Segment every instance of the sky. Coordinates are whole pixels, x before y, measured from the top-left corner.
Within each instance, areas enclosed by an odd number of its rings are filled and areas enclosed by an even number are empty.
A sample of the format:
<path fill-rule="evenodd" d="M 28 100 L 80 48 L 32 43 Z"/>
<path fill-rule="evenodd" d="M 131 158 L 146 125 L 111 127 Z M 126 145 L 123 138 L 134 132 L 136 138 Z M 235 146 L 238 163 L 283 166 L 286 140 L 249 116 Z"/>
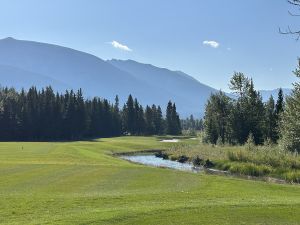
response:
<path fill-rule="evenodd" d="M 295 29 L 300 29 L 300 17 L 293 17 L 289 15 L 288 10 L 296 13 L 300 11 L 288 4 L 286 0 L 219 0 L 213 1 L 199 0 L 74 0 L 0 0 L 0 38 L 11 37 L 23 40 L 30 40 L 55 44 L 90 53 L 104 59 L 130 59 L 174 70 L 180 70 L 192 76 L 201 82 L 217 89 L 228 91 L 228 83 L 234 71 L 241 72 L 253 79 L 257 89 L 274 89 L 280 87 L 292 87 L 291 83 L 297 81 L 292 72 L 296 67 L 297 59 L 300 55 L 300 41 L 296 41 L 294 36 L 279 34 L 279 28 L 285 29 L 289 26 Z"/>

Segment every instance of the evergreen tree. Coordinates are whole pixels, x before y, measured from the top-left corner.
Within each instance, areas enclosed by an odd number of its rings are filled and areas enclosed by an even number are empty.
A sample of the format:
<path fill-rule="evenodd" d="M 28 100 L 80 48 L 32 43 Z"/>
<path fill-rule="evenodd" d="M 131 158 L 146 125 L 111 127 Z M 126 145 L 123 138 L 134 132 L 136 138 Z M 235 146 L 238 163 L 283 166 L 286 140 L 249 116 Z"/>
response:
<path fill-rule="evenodd" d="M 263 143 L 264 112 L 264 106 L 259 92 L 254 89 L 254 85 L 252 79 L 247 78 L 244 74 L 240 73 L 235 73 L 232 78 L 230 82 L 230 88 L 236 93 L 238 98 L 234 102 L 231 112 L 230 118 L 231 136 L 232 142 L 236 142 L 243 145 L 246 141 L 250 133 L 252 133 L 256 144 L 260 144 Z"/>
<path fill-rule="evenodd" d="M 151 109 L 147 104 L 145 111 L 145 120 L 146 128 L 145 130 L 146 134 L 151 135 L 151 134 L 155 134 L 155 129 L 154 118 L 155 112 L 152 111 L 152 107 Z"/>
<path fill-rule="evenodd" d="M 180 119 L 176 109 L 176 105 L 177 104 L 173 103 L 172 110 L 172 117 L 173 129 L 173 133 L 171 134 L 177 135 L 181 134 L 181 128 Z"/>
<path fill-rule="evenodd" d="M 131 134 L 135 134 L 136 122 L 136 117 L 135 113 L 136 113 L 134 106 L 134 102 L 132 97 L 130 94 L 126 103 L 123 108 L 123 124 L 124 130 L 128 131 Z"/>
<path fill-rule="evenodd" d="M 16 140 L 20 141 L 29 140 L 71 140 L 84 138 L 107 137 L 120 135 L 124 132 L 134 135 L 155 134 L 163 134 L 166 129 L 160 106 L 151 105 L 152 107 L 147 106 L 145 112 L 142 106 L 137 99 L 133 100 L 131 94 L 121 112 L 119 108 L 119 99 L 116 95 L 115 103 L 111 104 L 108 100 L 96 97 L 92 99 L 85 100 L 81 88 L 75 92 L 73 90 L 67 91 L 64 94 L 54 93 L 51 87 L 42 88 L 39 92 L 34 86 L 27 91 L 23 90 L 19 92 L 12 88 L 0 88 L 0 140 Z M 171 134 L 177 134 L 181 132 L 179 117 L 177 113 L 175 104 L 170 103 L 171 107 L 169 116 L 172 128 Z"/>
<path fill-rule="evenodd" d="M 173 127 L 172 114 L 173 109 L 172 108 L 173 106 L 171 101 L 169 101 L 167 106 L 166 113 L 166 133 L 168 134 L 172 134 L 174 129 Z"/>
<path fill-rule="evenodd" d="M 135 130 L 135 134 L 140 135 L 144 134 L 145 133 L 146 121 L 145 123 L 144 111 L 143 107 L 138 103 L 137 99 L 135 99 Z"/>
<path fill-rule="evenodd" d="M 161 108 L 160 106 L 156 107 L 154 104 L 152 107 L 152 110 L 154 114 L 154 119 L 153 119 L 155 130 L 155 134 L 159 135 L 164 133 L 164 126 L 165 126 L 163 117 Z"/>
<path fill-rule="evenodd" d="M 166 115 L 166 133 L 172 135 L 179 135 L 181 132 L 181 128 L 180 119 L 178 114 L 176 110 L 176 105 L 170 101 L 169 101 L 167 106 Z"/>
<path fill-rule="evenodd" d="M 273 98 L 273 96 L 272 95 L 266 104 L 266 108 L 265 113 L 266 111 L 265 126 L 265 140 L 268 140 L 268 138 L 271 142 L 276 143 L 277 139 L 277 132 L 276 115 L 275 102 Z"/>
<path fill-rule="evenodd" d="M 208 142 L 215 144 L 217 143 L 218 138 L 222 138 L 220 140 L 224 143 L 229 140 L 227 136 L 228 132 L 228 121 L 229 111 L 230 99 L 224 93 L 220 91 L 220 92 L 211 95 L 207 103 L 205 113 L 205 124 L 204 122 L 206 138 Z"/>
<path fill-rule="evenodd" d="M 276 104 L 276 114 L 278 115 L 284 111 L 284 97 L 282 88 L 280 88 L 278 92 L 278 98 Z"/>
<path fill-rule="evenodd" d="M 290 96 L 286 97 L 286 102 L 284 111 L 282 115 L 282 121 L 280 129 L 281 134 L 282 138 L 282 144 L 284 148 L 285 149 L 291 151 L 300 153 L 300 82 L 296 82 L 295 84 L 294 82 L 294 88 L 292 93 Z M 300 78 L 300 61 L 299 59 L 299 63 L 294 73 L 296 77 Z"/>

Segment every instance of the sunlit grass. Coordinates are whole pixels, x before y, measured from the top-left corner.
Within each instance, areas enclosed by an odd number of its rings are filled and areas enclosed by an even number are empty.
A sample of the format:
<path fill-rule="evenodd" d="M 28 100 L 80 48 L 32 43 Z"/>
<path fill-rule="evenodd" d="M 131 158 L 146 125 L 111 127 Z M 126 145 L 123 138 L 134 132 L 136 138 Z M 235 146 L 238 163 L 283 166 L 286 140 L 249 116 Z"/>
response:
<path fill-rule="evenodd" d="M 272 184 L 225 177 L 190 173 L 133 164 L 115 157 L 113 153 L 158 149 L 171 149 L 174 144 L 159 142 L 160 137 L 120 137 L 78 142 L 44 143 L 0 143 L 0 224 L 131 224 L 231 224 L 298 224 L 300 219 L 300 190 L 298 186 Z M 180 144 L 194 146 L 199 140 L 184 139 Z M 219 148 L 214 148 L 213 152 L 208 154 L 218 155 Z"/>

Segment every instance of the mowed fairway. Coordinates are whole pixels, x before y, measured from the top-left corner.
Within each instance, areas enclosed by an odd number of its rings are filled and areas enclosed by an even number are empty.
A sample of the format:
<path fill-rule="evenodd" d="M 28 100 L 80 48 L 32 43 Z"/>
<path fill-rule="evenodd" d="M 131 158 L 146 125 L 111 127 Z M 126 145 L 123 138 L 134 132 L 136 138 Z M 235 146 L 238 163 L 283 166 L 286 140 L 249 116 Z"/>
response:
<path fill-rule="evenodd" d="M 103 139 L 92 141 L 52 143 L 0 143 L 0 224 L 129 224 L 152 224 L 156 225 L 187 224 L 265 224 L 275 225 L 300 224 L 300 186 L 282 185 L 217 176 L 189 173 L 166 169 L 148 167 L 127 162 L 112 156 L 112 152 L 122 152 L 168 147 L 168 143 L 159 143 L 155 137 L 124 137 Z"/>

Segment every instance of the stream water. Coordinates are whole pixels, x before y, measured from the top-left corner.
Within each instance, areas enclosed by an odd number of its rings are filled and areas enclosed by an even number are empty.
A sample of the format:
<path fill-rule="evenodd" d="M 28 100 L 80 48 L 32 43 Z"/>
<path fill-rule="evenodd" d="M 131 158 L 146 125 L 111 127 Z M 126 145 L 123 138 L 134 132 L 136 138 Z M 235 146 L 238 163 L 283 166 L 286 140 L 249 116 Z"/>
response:
<path fill-rule="evenodd" d="M 125 155 L 120 157 L 122 158 L 129 161 L 146 165 L 151 166 L 158 167 L 169 168 L 183 171 L 198 172 L 202 169 L 198 168 L 196 168 L 190 163 L 182 163 L 175 161 L 167 160 L 157 157 L 154 155 Z"/>

